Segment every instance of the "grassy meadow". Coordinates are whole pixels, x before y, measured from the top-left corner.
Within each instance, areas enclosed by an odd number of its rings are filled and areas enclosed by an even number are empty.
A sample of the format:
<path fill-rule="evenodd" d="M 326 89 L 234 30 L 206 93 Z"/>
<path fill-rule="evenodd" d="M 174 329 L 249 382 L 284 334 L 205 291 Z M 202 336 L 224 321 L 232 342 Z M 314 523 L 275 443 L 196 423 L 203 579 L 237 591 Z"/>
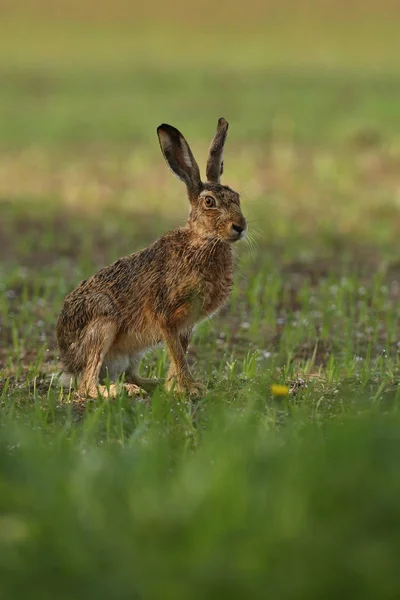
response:
<path fill-rule="evenodd" d="M 250 0 L 245 6 L 207 3 L 189 8 L 180 0 L 171 8 L 154 1 L 138 8 L 125 1 L 60 3 L 4 1 L 0 38 L 0 598 L 123 599 L 272 598 L 276 599 L 393 598 L 400 596 L 398 561 L 400 516 L 400 300 L 400 42 L 395 2 L 261 2 Z M 151 242 L 168 229 L 184 224 L 188 209 L 184 186 L 171 176 L 160 153 L 155 129 L 162 121 L 175 125 L 185 134 L 203 171 L 210 141 L 220 115 L 231 123 L 226 147 L 224 182 L 241 192 L 243 212 L 249 220 L 250 240 L 239 245 L 235 284 L 230 303 L 211 320 L 199 325 L 189 349 L 189 361 L 197 378 L 207 384 L 208 393 L 194 404 L 158 389 L 149 400 L 135 401 L 123 394 L 112 403 L 99 399 L 82 408 L 55 385 L 59 364 L 54 325 L 65 294 L 95 270 Z M 143 373 L 163 377 L 169 364 L 163 348 L 148 353 L 142 365 Z M 289 394 L 277 396 L 275 385 L 287 386 Z"/>

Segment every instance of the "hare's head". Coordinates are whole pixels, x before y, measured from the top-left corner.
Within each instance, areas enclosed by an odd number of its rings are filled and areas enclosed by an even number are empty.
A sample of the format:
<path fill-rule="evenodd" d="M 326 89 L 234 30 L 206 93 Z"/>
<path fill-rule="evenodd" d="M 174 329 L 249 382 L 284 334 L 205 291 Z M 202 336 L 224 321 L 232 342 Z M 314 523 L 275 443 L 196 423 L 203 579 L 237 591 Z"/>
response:
<path fill-rule="evenodd" d="M 191 206 L 189 220 L 189 225 L 199 237 L 218 239 L 229 242 L 234 242 L 242 238 L 245 234 L 247 226 L 246 221 L 241 211 L 239 194 L 228 187 L 221 184 L 220 180 L 223 170 L 223 151 L 228 129 L 228 122 L 222 118 L 218 122 L 218 126 L 209 151 L 206 169 L 206 183 L 201 181 L 199 168 L 187 142 L 181 133 L 175 128 L 166 124 L 160 125 L 157 130 L 162 152 L 167 163 L 171 169 L 186 185 Z"/>

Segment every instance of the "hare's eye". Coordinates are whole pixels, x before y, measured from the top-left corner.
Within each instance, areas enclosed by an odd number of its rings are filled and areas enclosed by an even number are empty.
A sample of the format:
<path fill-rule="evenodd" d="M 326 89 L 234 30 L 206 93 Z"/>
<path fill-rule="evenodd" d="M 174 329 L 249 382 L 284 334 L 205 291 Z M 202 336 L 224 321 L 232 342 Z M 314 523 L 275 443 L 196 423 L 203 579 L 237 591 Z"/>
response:
<path fill-rule="evenodd" d="M 204 203 L 207 208 L 211 208 L 216 206 L 216 202 L 214 198 L 211 196 L 206 196 L 204 200 Z"/>

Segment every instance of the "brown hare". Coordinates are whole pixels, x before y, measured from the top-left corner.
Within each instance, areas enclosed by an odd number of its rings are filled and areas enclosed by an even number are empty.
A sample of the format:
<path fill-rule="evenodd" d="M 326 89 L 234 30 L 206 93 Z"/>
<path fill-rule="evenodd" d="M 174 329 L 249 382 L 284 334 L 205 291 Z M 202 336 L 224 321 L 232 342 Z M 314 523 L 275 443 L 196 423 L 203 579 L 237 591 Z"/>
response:
<path fill-rule="evenodd" d="M 120 259 L 97 272 L 66 296 L 57 323 L 57 337 L 64 369 L 63 379 L 79 381 L 79 396 L 97 397 L 98 392 L 105 396 L 114 396 L 118 393 L 115 384 L 108 387 L 99 384 L 99 380 L 107 376 L 111 379 L 125 373 L 125 388 L 128 393 L 140 394 L 140 388 L 150 392 L 160 383 L 156 380 L 139 377 L 138 370 L 142 356 L 146 350 L 165 341 L 171 361 L 166 383 L 166 388 L 190 394 L 199 394 L 205 388 L 193 378 L 186 359 L 186 353 L 193 328 L 201 320 L 211 315 L 226 302 L 232 288 L 233 259 L 232 244 L 244 236 L 247 225 L 240 207 L 239 193 L 219 183 L 223 168 L 223 151 L 228 129 L 227 120 L 220 118 L 210 149 L 206 167 L 206 183 L 201 182 L 199 169 L 189 146 L 182 134 L 175 128 L 166 124 L 160 125 L 157 130 L 162 153 L 171 170 L 186 184 L 190 207 L 190 213 L 186 226 L 169 232 L 145 249 Z"/>

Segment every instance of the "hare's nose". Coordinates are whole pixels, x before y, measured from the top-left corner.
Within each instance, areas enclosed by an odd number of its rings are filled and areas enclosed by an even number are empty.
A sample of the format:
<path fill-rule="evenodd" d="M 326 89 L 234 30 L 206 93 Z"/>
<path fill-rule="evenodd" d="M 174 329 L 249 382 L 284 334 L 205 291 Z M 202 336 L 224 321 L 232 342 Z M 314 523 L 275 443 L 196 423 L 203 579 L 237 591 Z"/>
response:
<path fill-rule="evenodd" d="M 244 228 L 238 225 L 234 224 L 232 224 L 231 228 L 233 232 L 237 233 L 240 236 L 244 230 Z"/>

